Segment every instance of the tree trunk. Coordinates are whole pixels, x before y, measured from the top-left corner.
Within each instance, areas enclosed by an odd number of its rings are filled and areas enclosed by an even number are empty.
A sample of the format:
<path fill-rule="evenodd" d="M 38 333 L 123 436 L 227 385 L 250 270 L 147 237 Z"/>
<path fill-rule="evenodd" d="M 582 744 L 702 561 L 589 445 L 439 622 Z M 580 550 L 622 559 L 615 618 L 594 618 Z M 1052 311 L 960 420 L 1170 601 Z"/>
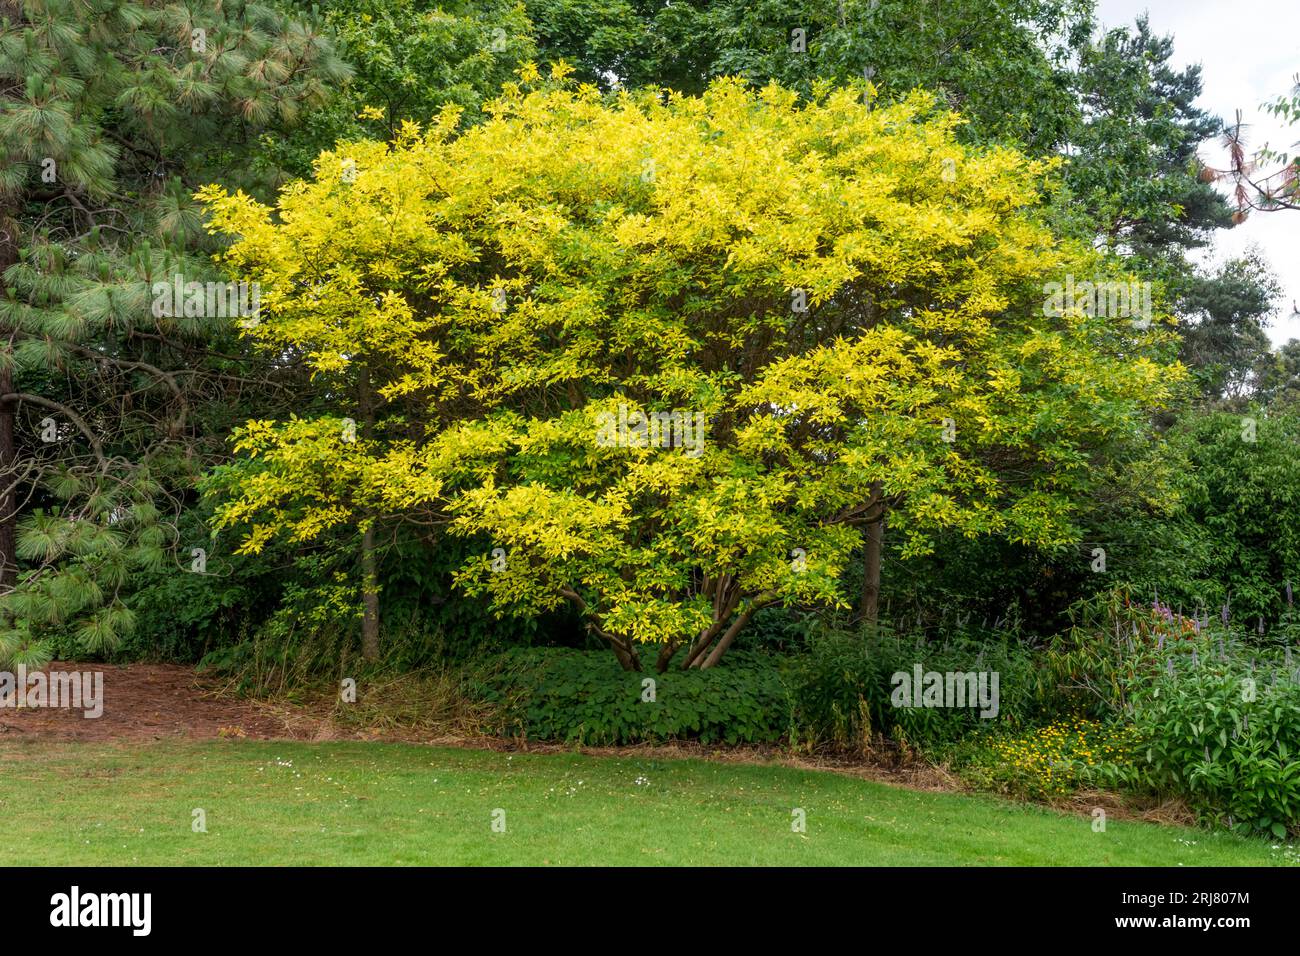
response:
<path fill-rule="evenodd" d="M 589 632 L 596 635 L 608 644 L 625 671 L 641 671 L 642 667 L 633 641 L 629 639 L 625 642 L 622 638 L 607 632 L 600 626 L 599 616 L 594 614 L 579 592 L 571 588 L 561 587 L 559 592 L 577 607 Z"/>
<path fill-rule="evenodd" d="M 362 538 L 362 569 L 363 575 L 362 588 L 363 610 L 362 633 L 362 654 L 366 661 L 377 661 L 380 656 L 378 566 L 375 541 L 376 535 L 373 519 L 367 526 Z"/>
<path fill-rule="evenodd" d="M 611 640 L 610 645 L 624 671 L 633 672 L 641 672 L 642 668 L 639 658 L 631 644 L 623 645 L 616 640 Z"/>
<path fill-rule="evenodd" d="M 716 666 L 736 637 L 760 606 L 756 599 L 750 606 L 737 616 L 702 662 L 697 660 L 695 666 L 702 670 Z"/>
<path fill-rule="evenodd" d="M 877 624 L 881 586 L 881 572 L 885 511 L 881 496 L 881 484 L 877 482 L 872 485 L 871 504 L 878 512 L 876 519 L 866 524 L 864 531 L 864 572 L 858 618 L 863 622 L 872 625 Z"/>
<path fill-rule="evenodd" d="M 380 659 L 380 617 L 378 559 L 376 545 L 378 514 L 369 514 L 362 538 L 361 552 L 363 617 L 362 622 L 362 656 L 371 663 Z M 372 439 L 375 422 L 375 413 L 368 366 L 362 364 L 359 385 L 359 402 L 362 418 L 362 437 L 367 440 Z"/>
<path fill-rule="evenodd" d="M 3 400 L 0 404 L 0 489 L 0 594 L 7 594 L 15 588 L 17 579 L 16 546 L 16 510 L 17 490 L 14 486 L 14 478 L 17 472 L 17 454 L 14 431 L 14 417 L 15 402 Z M 11 368 L 0 369 L 0 394 L 7 395 L 13 392 Z"/>
<path fill-rule="evenodd" d="M 16 543 L 17 503 L 17 489 L 14 485 L 18 461 L 14 429 L 16 403 L 12 400 L 0 402 L 0 595 L 13 591 L 17 581 Z M 5 208 L 0 208 L 0 275 L 18 259 L 18 224 Z M 0 396 L 14 393 L 12 370 L 8 362 L 13 360 L 9 329 L 0 329 L 0 335 L 4 338 L 3 347 L 8 354 L 4 358 L 4 367 L 0 369 Z M 0 295 L 7 295 L 5 288 L 0 284 Z"/>

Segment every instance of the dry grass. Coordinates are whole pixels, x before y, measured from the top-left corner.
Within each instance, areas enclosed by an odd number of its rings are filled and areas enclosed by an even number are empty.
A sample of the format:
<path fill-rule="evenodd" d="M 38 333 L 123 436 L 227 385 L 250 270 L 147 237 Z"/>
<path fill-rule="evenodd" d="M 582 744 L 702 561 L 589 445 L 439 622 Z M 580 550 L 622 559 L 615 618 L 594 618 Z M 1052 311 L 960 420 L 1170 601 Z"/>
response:
<path fill-rule="evenodd" d="M 337 685 L 317 683 L 295 692 L 292 698 L 278 695 L 256 700 L 257 708 L 282 722 L 291 738 L 312 740 L 373 739 L 414 742 L 424 742 L 445 736 L 458 737 L 485 736 L 494 713 L 490 705 L 469 699 L 461 690 L 459 675 L 449 671 L 426 671 L 402 674 L 372 676 L 361 683 L 355 703 L 344 703 Z"/>

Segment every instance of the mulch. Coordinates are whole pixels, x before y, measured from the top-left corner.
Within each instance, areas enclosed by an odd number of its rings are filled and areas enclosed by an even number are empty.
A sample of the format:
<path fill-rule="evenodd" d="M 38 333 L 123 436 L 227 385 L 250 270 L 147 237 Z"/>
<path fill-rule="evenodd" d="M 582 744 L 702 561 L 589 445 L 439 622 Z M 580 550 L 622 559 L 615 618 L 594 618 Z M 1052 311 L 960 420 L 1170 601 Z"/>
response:
<path fill-rule="evenodd" d="M 336 740 L 394 741 L 522 753 L 580 752 L 600 756 L 637 756 L 653 759 L 693 758 L 742 763 L 779 763 L 789 766 L 835 770 L 921 789 L 944 790 L 957 789 L 955 780 L 942 771 L 922 765 L 902 765 L 882 754 L 869 759 L 799 758 L 780 748 L 764 746 L 716 746 L 687 741 L 615 747 L 585 747 L 475 735 L 431 734 L 411 728 L 344 728 L 331 719 L 328 706 L 239 698 L 225 692 L 220 682 L 183 665 L 137 664 L 126 666 L 53 662 L 48 670 L 103 672 L 103 715 L 86 719 L 80 710 L 55 708 L 0 708 L 0 742 L 142 742 L 179 739 Z"/>
<path fill-rule="evenodd" d="M 202 739 L 232 736 L 259 739 L 287 738 L 285 721 L 252 701 L 219 696 L 217 684 L 198 675 L 192 668 L 176 665 L 145 665 L 118 666 L 53 662 L 48 670 L 103 672 L 103 714 L 97 718 L 86 718 L 81 710 L 56 708 L 0 707 L 0 741 L 143 741 L 183 738 Z"/>

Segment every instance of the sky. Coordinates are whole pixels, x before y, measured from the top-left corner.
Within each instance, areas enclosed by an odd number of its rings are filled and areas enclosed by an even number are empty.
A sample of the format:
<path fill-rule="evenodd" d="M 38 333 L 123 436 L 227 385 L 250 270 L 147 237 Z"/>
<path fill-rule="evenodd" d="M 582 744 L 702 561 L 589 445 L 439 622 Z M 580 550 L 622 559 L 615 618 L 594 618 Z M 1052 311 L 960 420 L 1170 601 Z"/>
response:
<path fill-rule="evenodd" d="M 1232 121 L 1239 108 L 1247 127 L 1245 139 L 1248 152 L 1266 143 L 1294 156 L 1300 149 L 1292 146 L 1300 137 L 1300 124 L 1289 128 L 1260 108 L 1261 104 L 1290 91 L 1300 70 L 1300 0 L 1097 0 L 1097 18 L 1106 28 L 1130 24 L 1146 10 L 1155 33 L 1174 36 L 1173 65 L 1201 64 L 1203 89 L 1198 105 L 1226 120 Z M 1268 331 L 1275 345 L 1300 336 L 1300 316 L 1293 316 L 1294 303 L 1300 302 L 1300 209 L 1267 213 L 1253 212 L 1244 224 L 1221 232 L 1204 259 L 1211 264 L 1239 254 L 1254 243 L 1270 262 L 1285 292 Z M 1228 168 L 1227 151 L 1216 142 L 1206 142 L 1199 153 L 1212 168 Z"/>

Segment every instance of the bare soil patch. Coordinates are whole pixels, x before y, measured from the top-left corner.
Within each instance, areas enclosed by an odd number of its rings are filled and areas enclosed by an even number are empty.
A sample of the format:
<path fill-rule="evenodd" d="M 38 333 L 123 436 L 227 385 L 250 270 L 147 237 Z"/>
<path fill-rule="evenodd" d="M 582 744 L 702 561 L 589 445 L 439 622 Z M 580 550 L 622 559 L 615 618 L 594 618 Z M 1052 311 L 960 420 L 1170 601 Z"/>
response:
<path fill-rule="evenodd" d="M 97 718 L 86 718 L 81 710 L 50 707 L 0 707 L 0 742 L 17 740 L 108 742 L 192 738 L 199 739 L 232 736 L 269 739 L 287 736 L 282 722 L 254 702 L 218 696 L 216 685 L 186 666 L 141 664 L 122 666 L 53 662 L 49 670 L 103 672 L 103 714 Z"/>

